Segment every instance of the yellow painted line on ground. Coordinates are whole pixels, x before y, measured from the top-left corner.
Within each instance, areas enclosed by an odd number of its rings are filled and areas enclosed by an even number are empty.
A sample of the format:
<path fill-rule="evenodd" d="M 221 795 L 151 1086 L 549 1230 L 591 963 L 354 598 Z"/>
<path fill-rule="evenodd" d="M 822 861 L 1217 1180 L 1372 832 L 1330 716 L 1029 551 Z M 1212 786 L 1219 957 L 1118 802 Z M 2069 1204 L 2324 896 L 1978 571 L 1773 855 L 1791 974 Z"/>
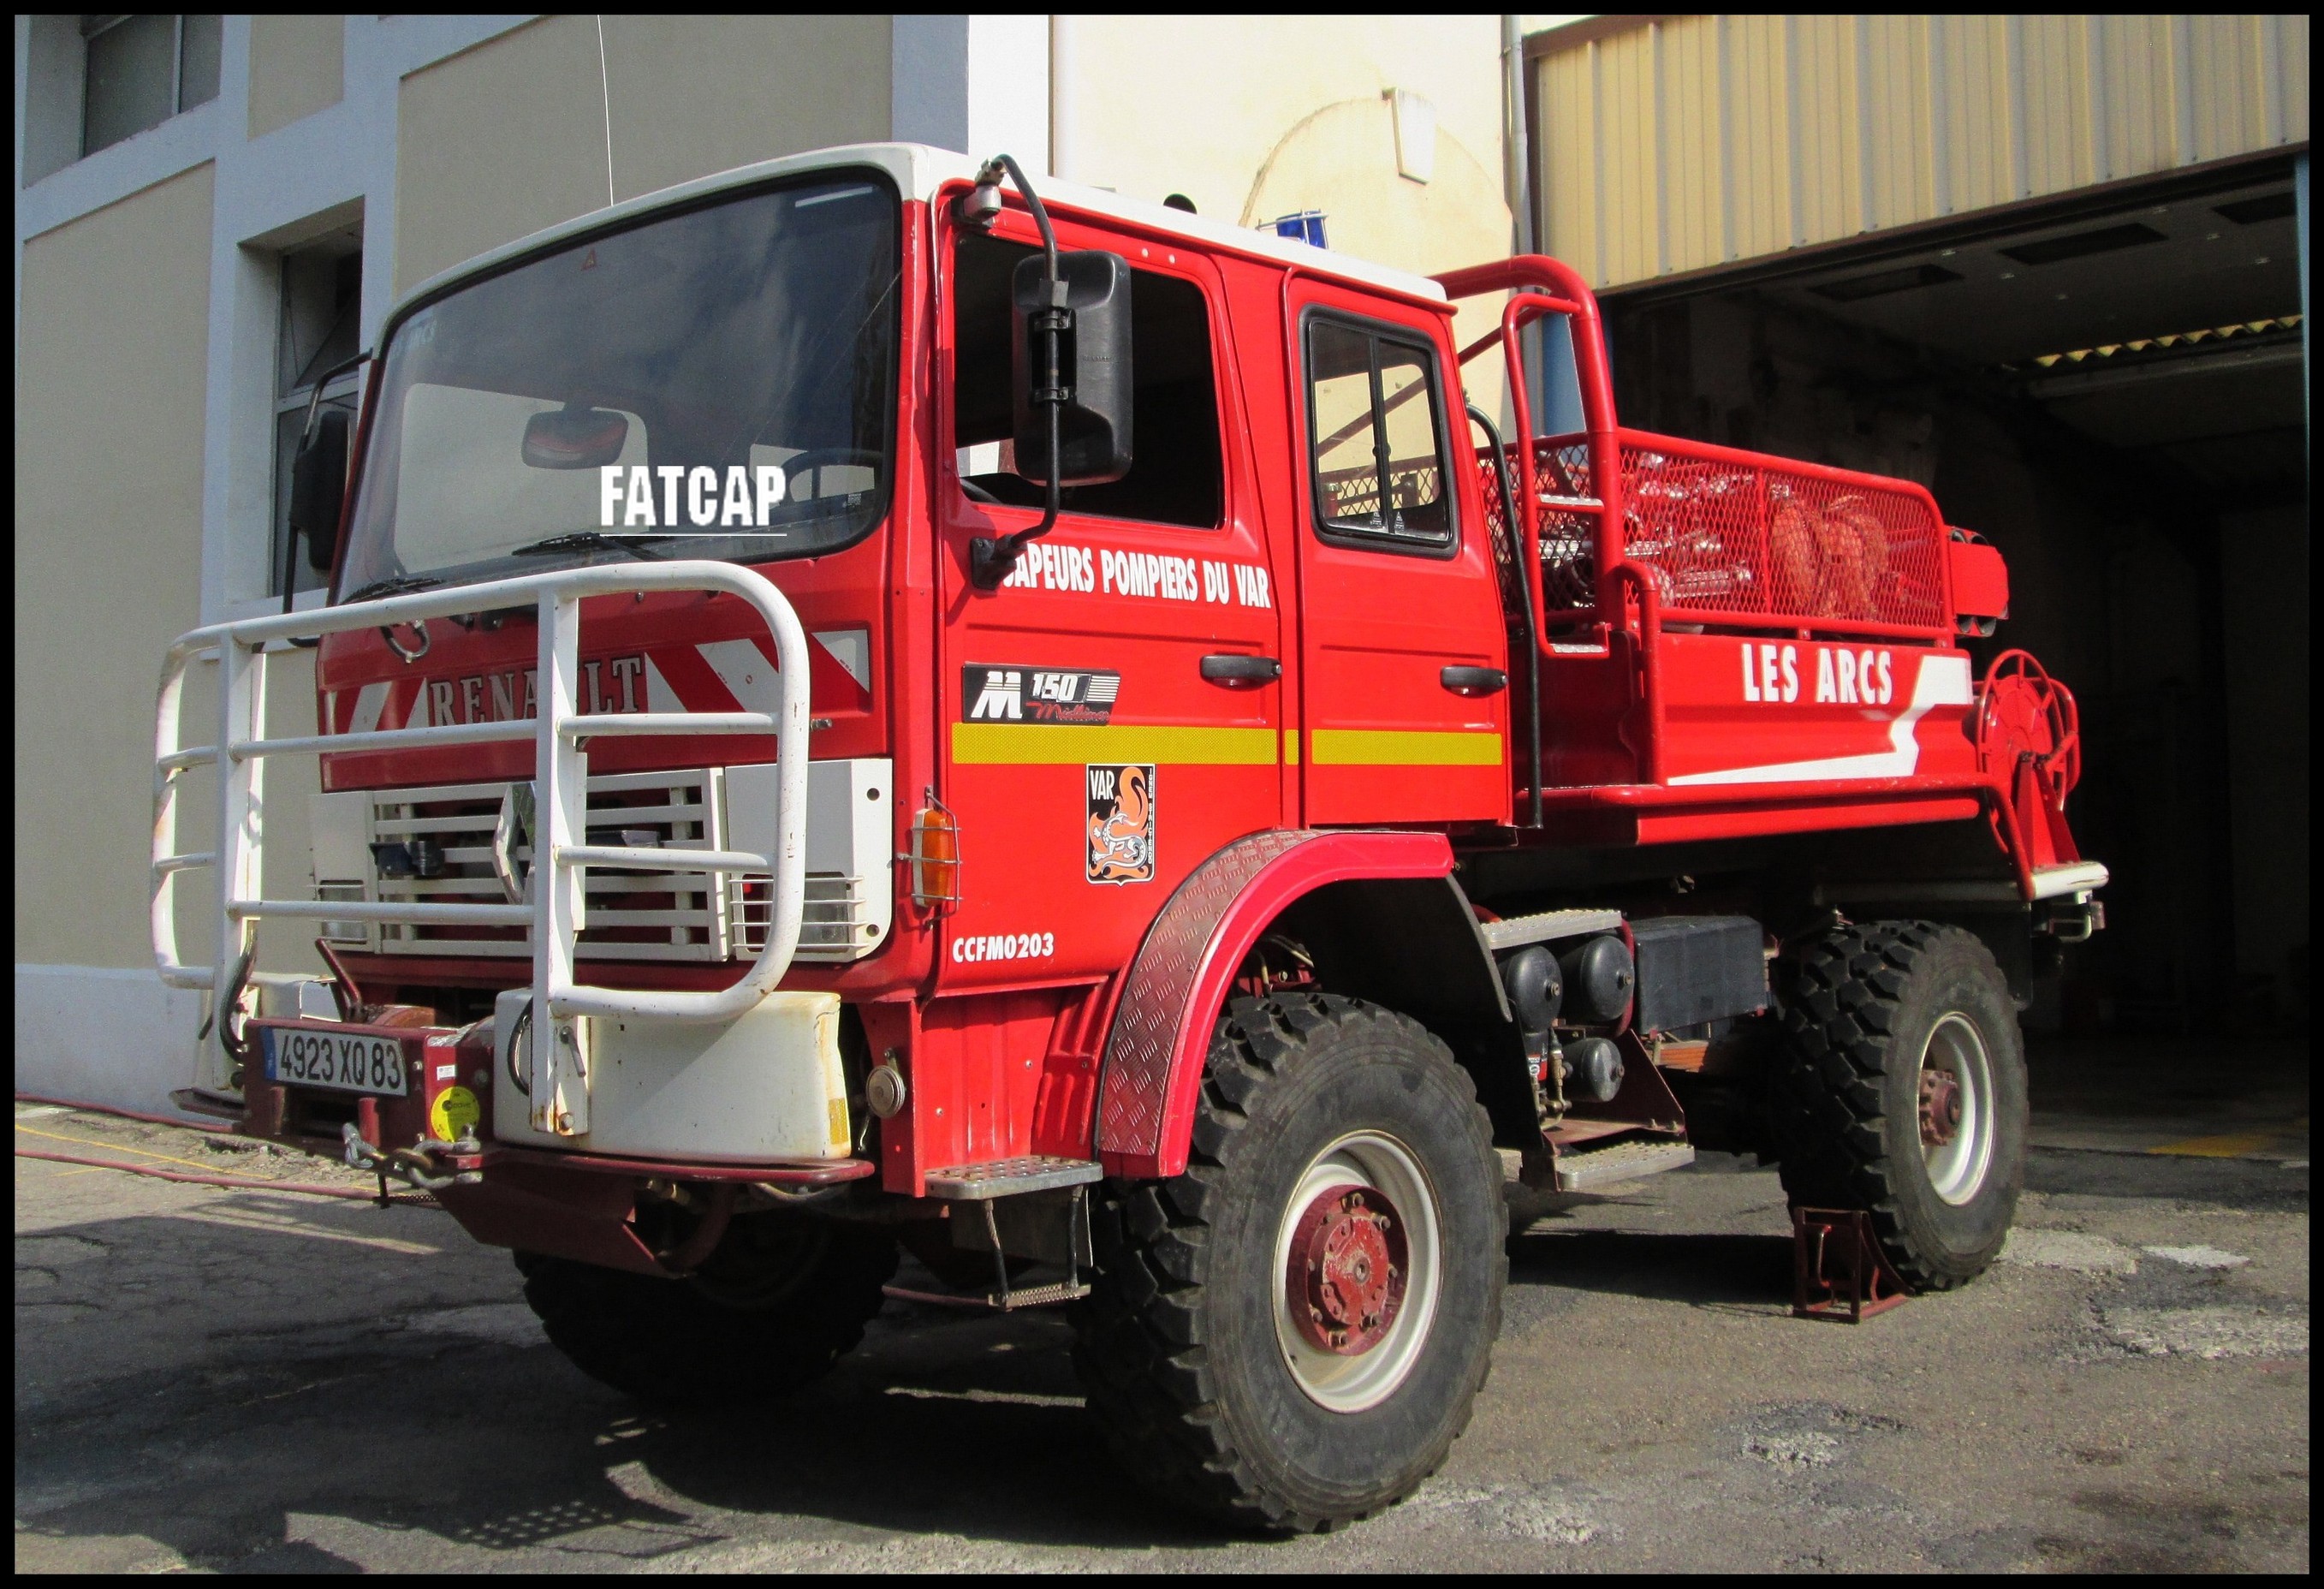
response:
<path fill-rule="evenodd" d="M 1499 766 L 1503 759 L 1503 737 L 1496 732 L 1417 730 L 1360 730 L 1316 728 L 1311 732 L 1310 756 L 1316 765 Z"/>
<path fill-rule="evenodd" d="M 2224 1159 L 2241 1157 L 2282 1141 L 2282 1132 L 2264 1132 L 2214 1135 L 2189 1139 L 2147 1149 L 2149 1154 Z"/>
<path fill-rule="evenodd" d="M 332 1231 L 291 1215 L 273 1215 L 243 1205 L 208 1207 L 180 1212 L 172 1217 L 238 1230 L 290 1234 L 361 1246 L 400 1254 L 416 1256 L 440 1255 L 443 1248 L 398 1238 Z"/>
<path fill-rule="evenodd" d="M 107 1141 L 82 1138 L 40 1131 L 18 1122 L 16 1131 L 48 1140 L 138 1155 L 215 1173 L 221 1168 L 214 1162 L 205 1163 Z"/>
<path fill-rule="evenodd" d="M 1213 765 L 1274 765 L 1277 758 L 1277 731 L 1270 728 L 1178 725 L 1070 725 L 979 722 L 952 725 L 953 760 L 959 764 L 1028 765 L 1101 762 Z"/>

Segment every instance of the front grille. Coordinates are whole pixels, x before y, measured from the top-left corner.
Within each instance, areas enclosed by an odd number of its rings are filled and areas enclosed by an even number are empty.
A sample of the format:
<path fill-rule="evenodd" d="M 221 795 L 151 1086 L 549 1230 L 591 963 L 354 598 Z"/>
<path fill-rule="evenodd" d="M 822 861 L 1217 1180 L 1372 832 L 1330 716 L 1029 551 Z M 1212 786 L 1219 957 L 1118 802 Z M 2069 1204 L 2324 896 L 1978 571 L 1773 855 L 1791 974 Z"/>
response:
<path fill-rule="evenodd" d="M 724 890 L 718 873 L 632 872 L 592 867 L 586 876 L 586 926 L 576 940 L 576 956 L 638 960 L 715 961 L 729 958 L 732 948 Z M 368 881 L 375 899 L 398 901 L 498 902 L 507 898 L 493 864 L 493 836 L 508 785 L 484 784 L 384 790 L 371 794 L 369 836 L 374 846 L 427 838 L 441 847 L 442 873 L 429 878 L 383 876 L 374 851 Z M 722 847 L 720 769 L 591 776 L 586 790 L 588 844 L 678 849 Z M 380 926 L 377 948 L 391 955 L 530 956 L 530 933 L 526 929 L 396 923 Z M 530 871 L 530 845 L 519 845 L 514 853 L 521 868 Z"/>
<path fill-rule="evenodd" d="M 804 958 L 851 958 L 874 945 L 880 934 L 862 879 L 836 873 L 811 873 L 806 877 L 801 930 L 796 955 Z M 727 916 L 737 957 L 753 957 L 763 948 L 770 908 L 771 887 L 768 879 L 735 874 L 728 882 Z"/>
<path fill-rule="evenodd" d="M 493 839 L 512 785 L 482 783 L 383 790 L 317 797 L 334 836 L 318 827 L 318 898 L 425 903 L 505 903 L 508 896 L 493 864 Z M 773 882 L 767 873 L 675 873 L 591 866 L 586 872 L 587 910 L 575 954 L 586 958 L 698 962 L 752 959 L 763 951 Z M 798 959 L 829 962 L 856 959 L 877 949 L 889 927 L 890 876 L 882 808 L 872 803 L 890 782 L 885 763 L 816 762 L 811 777 L 837 781 L 836 799 L 811 794 L 808 854 Z M 586 843 L 603 846 L 764 852 L 765 807 L 773 794 L 770 765 L 591 776 L 586 782 Z M 391 955 L 523 959 L 531 954 L 530 928 L 331 921 L 320 925 L 330 940 Z M 513 849 L 520 873 L 530 875 L 532 851 L 526 835 Z M 730 817 L 733 799 L 746 808 Z"/>

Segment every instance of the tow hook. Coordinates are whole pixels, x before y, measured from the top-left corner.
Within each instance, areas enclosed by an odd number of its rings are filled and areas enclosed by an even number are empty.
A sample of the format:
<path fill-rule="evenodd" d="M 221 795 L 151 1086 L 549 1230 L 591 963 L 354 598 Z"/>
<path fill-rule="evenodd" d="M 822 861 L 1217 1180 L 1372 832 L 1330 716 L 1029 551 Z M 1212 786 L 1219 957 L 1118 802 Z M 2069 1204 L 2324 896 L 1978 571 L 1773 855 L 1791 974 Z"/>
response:
<path fill-rule="evenodd" d="M 358 1126 L 351 1121 L 342 1127 L 346 1162 L 352 1168 L 373 1172 L 383 1179 L 394 1178 L 420 1191 L 435 1192 L 452 1187 L 480 1184 L 481 1171 L 451 1169 L 437 1159 L 438 1154 L 475 1157 L 482 1146 L 472 1140 L 452 1142 L 426 1138 L 411 1147 L 383 1151 L 363 1137 Z"/>

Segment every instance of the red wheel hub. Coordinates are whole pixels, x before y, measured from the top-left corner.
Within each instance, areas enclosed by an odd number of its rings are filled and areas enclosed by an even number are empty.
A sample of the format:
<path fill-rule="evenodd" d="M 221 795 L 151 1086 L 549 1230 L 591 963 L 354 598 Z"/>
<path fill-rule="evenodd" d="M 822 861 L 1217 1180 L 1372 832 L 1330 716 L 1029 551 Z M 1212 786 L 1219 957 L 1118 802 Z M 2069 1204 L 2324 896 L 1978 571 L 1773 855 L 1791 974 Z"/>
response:
<path fill-rule="evenodd" d="M 1919 1076 L 1919 1115 L 1921 1140 L 1925 1146 L 1941 1147 L 1950 1143 L 1958 1133 L 1962 1119 L 1961 1092 L 1958 1078 L 1949 1069 L 1923 1068 Z"/>
<path fill-rule="evenodd" d="M 1387 1335 L 1403 1302 L 1408 1272 L 1407 1248 L 1399 1214 L 1379 1189 L 1351 1184 L 1333 1187 L 1315 1197 L 1299 1217 L 1291 1242 L 1286 1281 L 1291 1315 L 1302 1335 L 1312 1344 L 1333 1354 L 1354 1356 L 1370 1350 Z"/>

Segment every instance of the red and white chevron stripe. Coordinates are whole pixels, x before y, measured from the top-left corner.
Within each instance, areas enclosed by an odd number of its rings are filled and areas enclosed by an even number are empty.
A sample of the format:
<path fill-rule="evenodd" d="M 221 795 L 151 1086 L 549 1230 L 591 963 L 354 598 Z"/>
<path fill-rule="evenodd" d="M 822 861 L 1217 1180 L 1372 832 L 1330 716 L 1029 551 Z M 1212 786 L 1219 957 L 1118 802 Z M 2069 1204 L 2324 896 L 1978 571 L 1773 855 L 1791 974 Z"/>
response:
<path fill-rule="evenodd" d="M 581 681 L 581 712 L 777 711 L 779 706 L 779 671 L 770 640 L 739 639 L 646 648 L 640 651 L 584 660 Z M 358 733 L 447 724 L 527 718 L 537 715 L 535 669 L 524 668 L 447 677 L 424 676 L 375 681 L 353 691 L 327 691 L 325 709 L 334 733 Z M 818 716 L 869 711 L 871 705 L 871 642 L 867 627 L 815 631 L 810 637 L 810 708 Z"/>

